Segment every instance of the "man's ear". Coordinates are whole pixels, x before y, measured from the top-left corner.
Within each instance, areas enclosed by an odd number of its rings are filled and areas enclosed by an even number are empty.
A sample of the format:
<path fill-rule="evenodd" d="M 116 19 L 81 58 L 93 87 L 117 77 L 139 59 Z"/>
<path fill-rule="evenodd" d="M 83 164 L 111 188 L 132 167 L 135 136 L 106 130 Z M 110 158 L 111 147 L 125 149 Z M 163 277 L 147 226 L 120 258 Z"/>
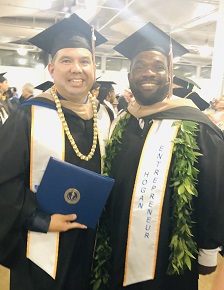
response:
<path fill-rule="evenodd" d="M 93 66 L 94 76 L 94 83 L 96 80 L 96 64 L 97 63 L 93 62 Z"/>
<path fill-rule="evenodd" d="M 52 77 L 53 77 L 54 69 L 54 64 L 53 63 L 49 63 L 48 66 L 48 70 L 51 76 Z"/>

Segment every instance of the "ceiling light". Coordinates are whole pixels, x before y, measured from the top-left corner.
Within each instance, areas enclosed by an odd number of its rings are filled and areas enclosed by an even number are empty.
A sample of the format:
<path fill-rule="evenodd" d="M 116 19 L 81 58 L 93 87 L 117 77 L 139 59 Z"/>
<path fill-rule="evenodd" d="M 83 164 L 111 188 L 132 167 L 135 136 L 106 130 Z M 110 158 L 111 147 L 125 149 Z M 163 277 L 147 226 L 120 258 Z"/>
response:
<path fill-rule="evenodd" d="M 27 60 L 23 58 L 19 58 L 21 59 L 18 59 L 18 63 L 21 65 L 25 65 L 27 62 Z"/>
<path fill-rule="evenodd" d="M 17 51 L 18 54 L 24 56 L 27 54 L 27 49 L 23 48 L 18 48 Z"/>

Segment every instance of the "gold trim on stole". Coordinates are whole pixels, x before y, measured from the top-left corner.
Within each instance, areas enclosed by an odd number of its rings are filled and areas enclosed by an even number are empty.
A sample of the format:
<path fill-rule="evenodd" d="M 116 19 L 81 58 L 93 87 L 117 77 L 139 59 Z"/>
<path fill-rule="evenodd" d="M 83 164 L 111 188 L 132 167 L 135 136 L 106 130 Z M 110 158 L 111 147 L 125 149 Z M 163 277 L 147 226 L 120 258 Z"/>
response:
<path fill-rule="evenodd" d="M 31 130 L 30 149 L 30 190 L 33 190 L 33 173 L 32 175 L 33 170 L 33 166 L 34 150 L 34 128 L 35 112 L 35 108 L 33 104 L 31 107 Z M 54 266 L 53 275 L 54 280 L 56 276 L 58 257 L 59 241 L 60 237 L 60 232 L 56 233 L 56 249 Z M 62 147 L 61 160 L 65 160 L 65 136 L 63 127 L 61 128 L 62 138 Z M 26 256 L 28 257 L 30 256 L 29 252 L 30 246 L 30 237 L 31 231 L 28 231 L 27 236 L 27 243 Z"/>

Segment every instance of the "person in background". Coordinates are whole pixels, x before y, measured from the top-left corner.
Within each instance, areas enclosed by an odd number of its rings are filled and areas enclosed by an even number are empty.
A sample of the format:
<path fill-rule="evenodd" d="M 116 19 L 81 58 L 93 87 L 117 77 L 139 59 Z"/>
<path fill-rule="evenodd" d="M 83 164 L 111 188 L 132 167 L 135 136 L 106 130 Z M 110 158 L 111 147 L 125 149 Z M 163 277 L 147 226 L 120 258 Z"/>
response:
<path fill-rule="evenodd" d="M 215 271 L 217 263 L 217 255 L 224 242 L 224 197 L 223 193 L 224 183 L 223 175 L 224 169 L 224 142 L 222 133 L 195 105 L 191 100 L 179 98 L 172 95 L 172 59 L 189 51 L 152 23 L 149 23 L 113 48 L 131 61 L 130 71 L 128 75 L 129 84 L 135 99 L 128 107 L 127 112 L 123 112 L 114 122 L 110 140 L 106 148 L 105 169 L 105 174 L 115 179 L 115 185 L 109 198 L 106 210 L 107 223 L 102 219 L 98 234 L 102 242 L 98 239 L 96 250 L 103 249 L 97 256 L 100 261 L 95 260 L 93 273 L 99 274 L 101 264 L 108 265 L 110 269 L 103 277 L 109 277 L 109 290 L 119 290 L 123 289 L 132 290 L 197 290 L 199 273 L 208 274 Z M 104 242 L 108 240 L 104 230 L 108 228 L 111 245 L 110 250 Z M 96 276 L 92 280 L 99 284 L 105 283 Z M 112 251 L 111 260 L 108 260 L 108 254 Z"/>
<path fill-rule="evenodd" d="M 90 93 L 97 98 L 98 98 L 100 87 L 100 83 L 96 81 L 95 83 L 94 81 L 94 83 L 91 89 L 90 88 Z"/>
<path fill-rule="evenodd" d="M 116 114 L 117 116 L 118 114 L 118 98 L 117 100 L 116 95 L 112 104 L 114 110 Z"/>
<path fill-rule="evenodd" d="M 102 35 L 96 32 L 94 36 L 90 25 L 73 13 L 69 18 L 63 19 L 30 39 L 29 42 L 51 55 L 52 59 L 48 65 L 48 70 L 54 82 L 53 86 L 48 90 L 24 102 L 15 113 L 10 116 L 0 131 L 1 148 L 0 155 L 0 263 L 10 268 L 10 290 L 17 290 L 75 290 L 90 290 L 89 280 L 95 237 L 95 231 L 82 224 L 76 222 L 76 213 L 67 215 L 51 214 L 39 209 L 35 193 L 46 168 L 50 156 L 98 173 L 102 170 L 101 154 L 104 154 L 104 140 L 108 138 L 110 120 L 105 109 L 88 93 L 95 80 L 95 64 L 94 55 L 95 47 L 107 41 Z M 92 41 L 96 38 L 95 45 Z"/>
<path fill-rule="evenodd" d="M 17 110 L 17 109 L 19 105 L 19 100 L 14 93 L 13 88 L 9 87 L 7 91 L 4 94 L 6 98 L 5 101 L 9 111 L 9 113 L 11 113 L 16 110 Z"/>
<path fill-rule="evenodd" d="M 8 113 L 6 112 L 5 108 L 2 104 L 0 101 L 0 129 L 3 124 L 4 124 L 8 117 Z"/>
<path fill-rule="evenodd" d="M 11 87 L 12 97 L 17 98 L 15 99 L 19 99 L 19 96 L 17 92 L 17 88 L 15 87 Z"/>
<path fill-rule="evenodd" d="M 209 108 L 207 108 L 215 111 L 216 103 L 217 105 L 218 99 L 217 98 L 213 98 L 209 103 Z"/>
<path fill-rule="evenodd" d="M 3 95 L 2 99 L 4 99 L 4 101 L 5 105 L 8 110 L 9 114 L 10 114 L 15 111 L 16 111 L 19 105 L 19 100 L 17 98 L 13 97 L 13 95 L 11 89 L 12 88 L 8 88 L 8 89 Z"/>
<path fill-rule="evenodd" d="M 110 117 L 110 120 L 113 121 L 117 116 L 116 112 L 113 106 L 113 105 L 115 98 L 115 91 L 113 85 L 116 82 L 110 81 L 97 81 L 100 83 L 100 87 L 98 96 L 97 98 L 101 104 L 103 104 L 107 110 L 108 113 Z"/>
<path fill-rule="evenodd" d="M 121 112 L 127 109 L 128 106 L 131 101 L 134 100 L 133 95 L 130 89 L 128 88 L 126 88 L 122 94 L 118 99 L 118 112 Z"/>
<path fill-rule="evenodd" d="M 19 103 L 18 100 L 14 95 L 13 91 L 11 87 L 9 87 L 8 80 L 3 76 L 7 73 L 6 72 L 0 74 L 0 97 L 1 103 L 4 108 L 4 109 L 8 116 L 14 111 L 18 108 Z"/>
<path fill-rule="evenodd" d="M 223 131 L 224 131 L 224 95 L 219 98 L 218 98 L 214 107 L 214 111 L 210 111 L 206 112 L 207 116 L 211 119 L 211 121 L 215 124 Z"/>
<path fill-rule="evenodd" d="M 0 73 L 0 98 L 1 96 L 0 100 L 2 100 L 2 97 L 4 94 L 8 89 L 9 88 L 8 81 L 4 76 L 6 73 L 5 71 L 4 73 Z"/>
<path fill-rule="evenodd" d="M 20 104 L 21 104 L 27 101 L 32 98 L 33 98 L 34 86 L 33 84 L 29 83 L 25 83 L 22 88 L 22 93 L 19 99 Z"/>
<path fill-rule="evenodd" d="M 189 79 L 187 80 L 182 76 L 174 76 L 173 79 L 173 95 L 183 98 L 189 99 L 193 101 L 196 106 L 202 111 L 206 110 L 209 106 L 209 102 L 208 104 L 203 98 L 201 98 L 197 92 L 193 91 L 193 89 L 195 85 L 193 81 Z"/>
<path fill-rule="evenodd" d="M 1 115 L 1 124 L 3 124 L 6 120 L 8 117 L 10 112 L 8 104 L 7 92 L 9 88 L 8 82 L 6 78 L 3 76 L 7 73 L 5 71 L 4 73 L 0 73 L 0 97 Z"/>

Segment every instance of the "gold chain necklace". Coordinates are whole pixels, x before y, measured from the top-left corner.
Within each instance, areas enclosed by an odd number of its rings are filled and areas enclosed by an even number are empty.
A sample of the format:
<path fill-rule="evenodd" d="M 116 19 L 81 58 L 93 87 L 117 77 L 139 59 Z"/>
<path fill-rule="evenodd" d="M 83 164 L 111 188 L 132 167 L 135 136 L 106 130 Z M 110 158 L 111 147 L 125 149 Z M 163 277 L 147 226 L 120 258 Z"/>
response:
<path fill-rule="evenodd" d="M 64 114 L 62 110 L 61 103 L 56 93 L 55 86 L 52 86 L 51 91 L 51 93 L 54 99 L 58 114 L 60 119 L 62 123 L 63 128 L 75 152 L 77 156 L 81 159 L 86 161 L 90 160 L 93 156 L 95 152 L 97 141 L 98 130 L 97 127 L 97 108 L 94 97 L 90 94 L 88 94 L 88 96 L 92 105 L 93 113 L 93 141 L 91 149 L 88 155 L 87 156 L 81 153 L 78 148 L 76 144 L 74 139 L 71 134 L 67 123 L 65 119 Z"/>

